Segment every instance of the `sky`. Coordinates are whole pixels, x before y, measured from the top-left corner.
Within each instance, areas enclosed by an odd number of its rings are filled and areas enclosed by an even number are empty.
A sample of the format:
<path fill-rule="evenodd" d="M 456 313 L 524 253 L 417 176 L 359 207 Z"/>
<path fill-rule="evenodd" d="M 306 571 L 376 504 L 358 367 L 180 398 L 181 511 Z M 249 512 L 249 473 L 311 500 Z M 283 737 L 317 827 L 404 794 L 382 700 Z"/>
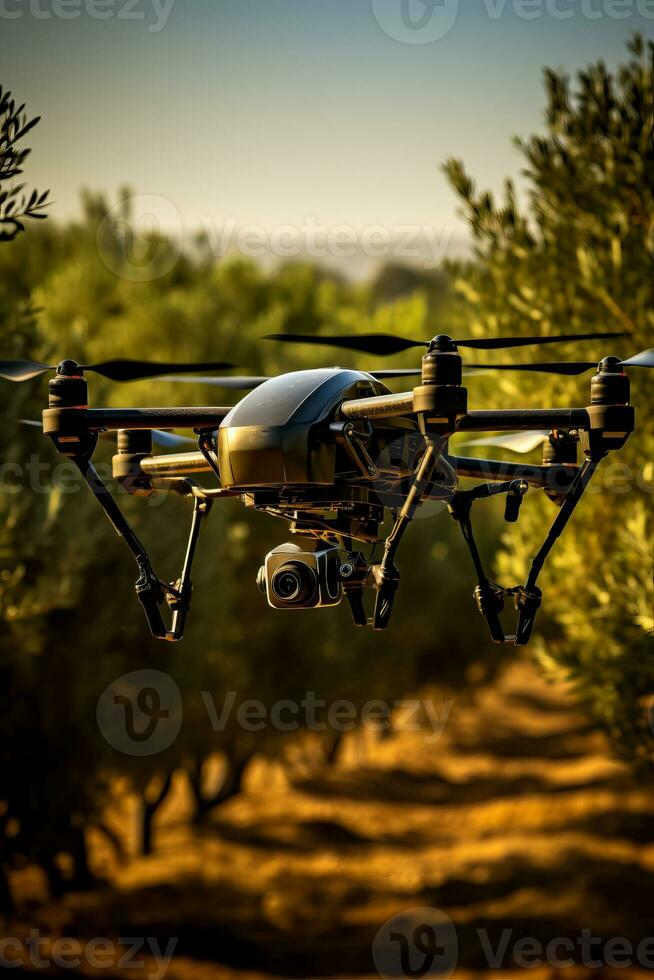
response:
<path fill-rule="evenodd" d="M 119 186 L 129 185 L 138 197 L 135 207 L 158 213 L 161 224 L 186 231 L 202 226 L 209 234 L 251 228 L 330 229 L 345 224 L 361 231 L 379 226 L 396 237 L 406 227 L 431 228 L 433 250 L 449 248 L 464 235 L 455 198 L 439 168 L 448 155 L 460 156 L 481 185 L 497 189 L 506 175 L 518 176 L 521 163 L 510 137 L 540 130 L 543 125 L 542 65 L 572 72 L 601 56 L 612 66 L 624 55 L 624 42 L 636 29 L 654 38 L 654 0 L 383 0 L 0 0 L 0 82 L 43 119 L 32 138 L 33 152 L 27 175 L 31 184 L 52 188 L 53 215 L 64 219 L 79 212 L 80 187 L 103 191 L 115 201 Z"/>

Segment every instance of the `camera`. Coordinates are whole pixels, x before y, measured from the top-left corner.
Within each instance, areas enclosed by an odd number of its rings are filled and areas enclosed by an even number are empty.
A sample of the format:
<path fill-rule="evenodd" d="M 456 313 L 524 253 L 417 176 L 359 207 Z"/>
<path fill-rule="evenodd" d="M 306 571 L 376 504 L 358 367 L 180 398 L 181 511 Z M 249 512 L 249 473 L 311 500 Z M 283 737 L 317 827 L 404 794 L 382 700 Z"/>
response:
<path fill-rule="evenodd" d="M 343 596 L 341 580 L 341 564 L 337 548 L 316 541 L 316 547 L 305 549 L 294 543 L 286 543 L 279 546 L 267 555 L 257 577 L 258 586 L 266 596 L 270 605 L 276 609 L 302 609 L 331 607 L 339 604 Z"/>

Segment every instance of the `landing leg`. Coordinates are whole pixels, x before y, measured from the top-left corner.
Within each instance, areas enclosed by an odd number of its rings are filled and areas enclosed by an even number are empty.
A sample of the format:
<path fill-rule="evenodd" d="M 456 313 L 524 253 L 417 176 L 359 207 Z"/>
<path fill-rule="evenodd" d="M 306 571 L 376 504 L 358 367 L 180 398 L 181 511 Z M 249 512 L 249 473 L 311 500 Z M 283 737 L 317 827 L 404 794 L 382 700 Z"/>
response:
<path fill-rule="evenodd" d="M 435 437 L 425 434 L 426 448 L 415 473 L 411 487 L 404 504 L 398 514 L 393 528 L 386 540 L 383 558 L 380 564 L 372 568 L 374 583 L 377 594 L 373 615 L 372 626 L 374 630 L 383 630 L 388 626 L 400 577 L 395 559 L 400 543 L 429 487 L 436 467 L 448 442 L 444 437 Z"/>

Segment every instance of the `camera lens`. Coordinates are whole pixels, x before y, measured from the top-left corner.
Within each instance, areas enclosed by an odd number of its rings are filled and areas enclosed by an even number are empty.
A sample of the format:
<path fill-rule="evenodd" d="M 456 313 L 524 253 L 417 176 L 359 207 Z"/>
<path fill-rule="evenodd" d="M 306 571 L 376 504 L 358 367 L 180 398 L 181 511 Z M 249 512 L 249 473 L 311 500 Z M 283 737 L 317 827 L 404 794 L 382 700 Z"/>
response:
<path fill-rule="evenodd" d="M 280 599 L 291 600 L 297 596 L 301 589 L 301 579 L 297 572 L 286 571 L 276 576 L 275 583 L 275 592 Z"/>
<path fill-rule="evenodd" d="M 314 596 L 316 589 L 316 578 L 314 570 L 302 562 L 290 562 L 280 566 L 273 575 L 271 581 L 272 592 L 279 601 L 291 605 L 304 605 Z"/>

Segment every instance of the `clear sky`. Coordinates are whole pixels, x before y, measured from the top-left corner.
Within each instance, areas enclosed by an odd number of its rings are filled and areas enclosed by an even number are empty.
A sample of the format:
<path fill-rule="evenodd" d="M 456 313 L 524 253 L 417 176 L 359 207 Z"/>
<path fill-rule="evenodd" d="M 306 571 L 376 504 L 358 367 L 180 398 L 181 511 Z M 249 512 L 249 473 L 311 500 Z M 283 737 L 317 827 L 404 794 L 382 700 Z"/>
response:
<path fill-rule="evenodd" d="M 511 135 L 528 133 L 542 126 L 543 102 L 541 68 L 545 64 L 572 71 L 601 56 L 612 65 L 623 55 L 625 38 L 638 29 L 654 37 L 654 2 L 639 0 L 480 0 L 325 0 L 0 0 L 0 81 L 44 119 L 34 135 L 29 181 L 53 189 L 54 214 L 63 217 L 77 212 L 80 186 L 114 193 L 122 183 L 172 202 L 187 229 L 207 220 L 219 225 L 229 216 L 239 224 L 301 224 L 310 217 L 321 223 L 380 223 L 390 228 L 407 222 L 443 226 L 454 220 L 456 202 L 438 168 L 447 155 L 461 156 L 482 185 L 497 187 L 505 175 L 519 173 L 520 159 L 511 145 Z M 429 40 L 427 31 L 444 36 Z"/>

